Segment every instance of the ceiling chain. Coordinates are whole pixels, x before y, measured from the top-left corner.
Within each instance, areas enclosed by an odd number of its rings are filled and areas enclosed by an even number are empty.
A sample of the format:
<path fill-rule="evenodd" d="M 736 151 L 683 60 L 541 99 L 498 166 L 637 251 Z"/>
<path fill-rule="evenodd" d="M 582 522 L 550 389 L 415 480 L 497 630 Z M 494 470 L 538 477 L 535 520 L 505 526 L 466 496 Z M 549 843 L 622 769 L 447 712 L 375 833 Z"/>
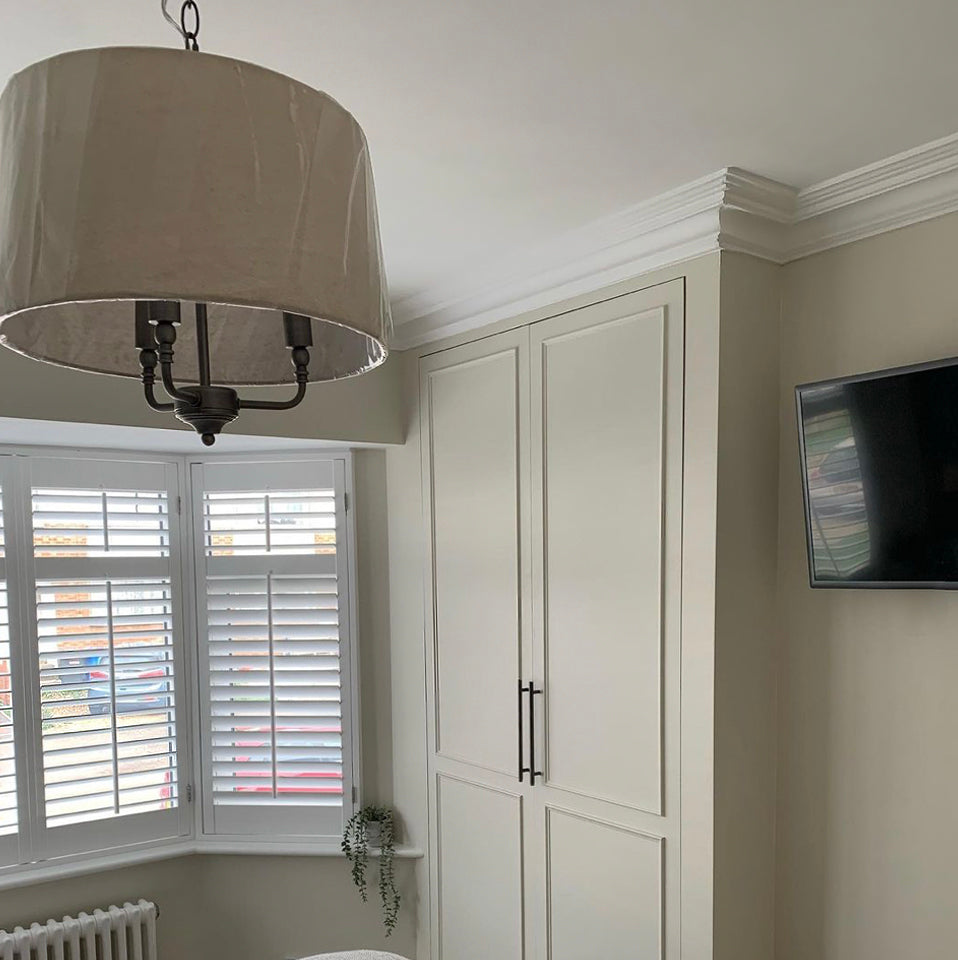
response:
<path fill-rule="evenodd" d="M 179 23 L 169 12 L 168 7 L 169 0 L 161 0 L 161 10 L 164 17 L 176 30 L 184 40 L 185 48 L 194 51 L 199 50 L 197 37 L 200 29 L 200 15 L 198 6 L 195 0 L 185 0 L 181 7 Z"/>

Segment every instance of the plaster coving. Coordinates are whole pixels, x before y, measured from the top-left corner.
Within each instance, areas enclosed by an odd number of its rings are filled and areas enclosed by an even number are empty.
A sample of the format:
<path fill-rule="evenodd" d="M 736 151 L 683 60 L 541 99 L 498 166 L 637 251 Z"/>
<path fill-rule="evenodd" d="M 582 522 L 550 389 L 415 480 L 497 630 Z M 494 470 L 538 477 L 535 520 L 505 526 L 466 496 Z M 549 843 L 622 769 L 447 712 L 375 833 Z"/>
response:
<path fill-rule="evenodd" d="M 958 210 L 958 138 L 955 134 L 801 190 L 732 166 L 564 234 L 521 255 L 482 265 L 472 265 L 467 273 L 425 293 L 408 296 L 394 304 L 395 348 L 406 349 L 568 299 L 649 271 L 718 250 L 740 251 L 781 264 L 813 253 Z"/>

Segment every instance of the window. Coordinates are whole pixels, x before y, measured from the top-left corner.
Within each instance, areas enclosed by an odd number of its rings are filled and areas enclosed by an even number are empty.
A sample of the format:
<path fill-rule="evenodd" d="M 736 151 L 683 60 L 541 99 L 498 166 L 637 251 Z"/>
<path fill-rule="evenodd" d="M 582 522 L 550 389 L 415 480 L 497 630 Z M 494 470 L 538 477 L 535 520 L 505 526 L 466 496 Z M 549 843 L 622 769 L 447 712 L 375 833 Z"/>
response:
<path fill-rule="evenodd" d="M 172 592 L 170 579 L 140 580 L 106 578 L 95 580 L 50 580 L 37 583 L 38 651 L 45 820 L 48 828 L 134 813 L 173 809 L 178 795 Z"/>
<path fill-rule="evenodd" d="M 18 847 L 18 802 L 14 729 L 10 629 L 10 610 L 6 574 L 6 560 L 4 529 L 4 488 L 9 486 L 4 470 L 0 475 L 0 866 L 15 861 Z"/>
<path fill-rule="evenodd" d="M 349 610 L 347 539 L 345 535 L 344 461 L 275 464 L 207 464 L 194 467 L 193 482 L 199 531 L 197 582 L 201 627 L 200 653 L 205 783 L 204 831 L 215 835 L 340 836 L 343 824 L 344 799 L 350 787 L 352 759 L 348 742 Z"/>
<path fill-rule="evenodd" d="M 4 457 L 3 483 L 5 528 L 4 614 L 0 637 L 0 689 L 0 734 L 10 741 L 0 748 L 2 823 L 18 836 L 17 851 L 7 850 L 4 862 L 33 862 L 186 836 L 190 831 L 190 812 L 181 804 L 179 786 L 188 767 L 179 747 L 178 719 L 189 707 L 183 676 L 183 631 L 178 519 L 169 510 L 178 493 L 176 464 L 111 460 Z M 16 595 L 17 610 L 8 602 Z"/>
<path fill-rule="evenodd" d="M 121 473 L 142 472 L 142 489 L 96 489 L 68 486 L 60 476 L 57 486 L 31 486 L 32 548 L 38 573 L 35 581 L 37 664 L 39 685 L 44 824 L 49 829 L 145 813 L 175 812 L 178 802 L 175 617 L 170 550 L 169 493 L 144 487 L 164 483 L 163 468 L 124 463 L 108 470 L 108 479 L 115 482 Z M 176 835 L 175 817 L 147 831 L 151 835 Z M 33 474 L 48 475 L 50 467 L 36 460 L 31 466 Z M 144 838 L 144 825 L 137 824 L 136 839 Z M 55 473 L 70 475 L 58 461 Z"/>
<path fill-rule="evenodd" d="M 310 461 L 246 462 L 4 455 L 0 455 L 0 875 L 10 868 L 178 842 L 193 849 L 222 837 L 250 848 L 281 839 L 321 844 L 338 838 L 352 806 L 353 778 L 350 616 L 350 542 L 345 521 L 346 456 Z M 201 745 L 194 783 L 193 733 Z M 180 514 L 183 496 L 194 504 L 193 516 Z"/>

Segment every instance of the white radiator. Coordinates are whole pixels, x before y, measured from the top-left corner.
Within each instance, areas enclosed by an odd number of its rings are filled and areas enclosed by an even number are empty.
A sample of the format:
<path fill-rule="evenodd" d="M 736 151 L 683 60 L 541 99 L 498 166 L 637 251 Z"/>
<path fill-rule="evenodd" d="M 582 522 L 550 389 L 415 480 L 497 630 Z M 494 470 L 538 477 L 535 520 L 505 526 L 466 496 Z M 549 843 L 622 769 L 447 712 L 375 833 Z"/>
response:
<path fill-rule="evenodd" d="M 137 904 L 127 903 L 122 907 L 111 906 L 106 910 L 95 909 L 91 915 L 81 912 L 76 918 L 64 917 L 62 921 L 49 921 L 45 924 L 33 923 L 28 930 L 19 926 L 11 933 L 0 931 L 0 960 L 157 960 L 156 941 L 156 922 L 158 911 L 155 904 L 140 899 Z"/>

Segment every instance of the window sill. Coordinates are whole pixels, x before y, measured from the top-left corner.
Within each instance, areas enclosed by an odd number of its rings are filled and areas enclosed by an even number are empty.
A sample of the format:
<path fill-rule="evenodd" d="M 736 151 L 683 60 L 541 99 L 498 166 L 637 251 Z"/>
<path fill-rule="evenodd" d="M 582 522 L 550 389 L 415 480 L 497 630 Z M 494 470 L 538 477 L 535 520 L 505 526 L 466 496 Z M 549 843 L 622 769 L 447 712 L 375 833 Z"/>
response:
<path fill-rule="evenodd" d="M 104 853 L 74 856 L 27 864 L 13 865 L 0 869 L 0 890 L 14 888 L 126 867 L 132 865 L 169 859 L 193 853 L 195 844 L 191 838 L 185 838 Z"/>
<path fill-rule="evenodd" d="M 258 841 L 245 838 L 218 838 L 206 837 L 193 842 L 191 852 L 205 854 L 339 857 L 344 857 L 338 841 L 307 843 L 295 841 Z M 424 853 L 421 849 L 405 845 L 398 845 L 395 850 L 395 858 L 400 859 L 420 859 L 424 857 Z M 370 848 L 369 857 L 379 857 L 381 851 L 377 848 Z"/>
<path fill-rule="evenodd" d="M 207 837 L 196 840 L 191 838 L 146 846 L 119 852 L 67 858 L 0 868 L 0 890 L 15 888 L 122 868 L 134 865 L 199 854 L 213 855 L 344 857 L 337 843 L 325 842 L 310 843 L 275 841 L 259 841 L 248 839 L 224 839 Z M 396 859 L 422 859 L 425 853 L 419 848 L 402 845 L 396 848 L 395 855 Z M 370 857 L 380 857 L 379 849 L 370 849 Z"/>

